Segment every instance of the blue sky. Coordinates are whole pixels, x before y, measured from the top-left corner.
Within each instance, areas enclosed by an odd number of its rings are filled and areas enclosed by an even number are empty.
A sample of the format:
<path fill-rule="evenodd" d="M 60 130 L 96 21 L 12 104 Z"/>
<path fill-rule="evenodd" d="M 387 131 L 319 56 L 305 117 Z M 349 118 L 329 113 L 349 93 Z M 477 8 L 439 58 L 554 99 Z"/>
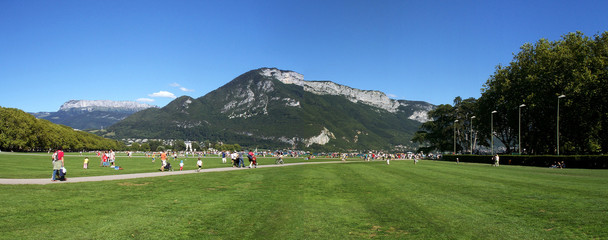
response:
<path fill-rule="evenodd" d="M 137 1 L 94 1 L 82 0 L 68 1 L 2 0 L 0 4 L 0 106 L 18 108 L 28 112 L 57 111 L 64 102 L 72 99 L 145 101 L 163 107 L 177 96 L 186 95 L 198 98 L 222 86 L 242 73 L 262 67 L 272 67 L 299 72 L 308 80 L 328 80 L 359 89 L 382 91 L 396 99 L 421 100 L 436 104 L 451 104 L 455 96 L 479 98 L 481 88 L 498 64 L 508 64 L 523 43 L 533 43 L 542 38 L 553 41 L 570 32 L 581 31 L 588 37 L 608 30 L 608 1 L 315 1 Z"/>

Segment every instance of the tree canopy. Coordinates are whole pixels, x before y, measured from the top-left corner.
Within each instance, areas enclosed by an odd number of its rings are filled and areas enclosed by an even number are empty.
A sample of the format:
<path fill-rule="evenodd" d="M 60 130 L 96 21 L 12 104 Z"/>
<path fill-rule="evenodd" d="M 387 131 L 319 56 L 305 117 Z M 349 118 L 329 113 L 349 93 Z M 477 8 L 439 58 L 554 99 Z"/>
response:
<path fill-rule="evenodd" d="M 48 120 L 38 119 L 33 116 L 18 109 L 0 107 L 0 149 L 7 151 L 46 151 L 61 148 L 68 151 L 113 149 L 118 150 L 124 149 L 124 144 L 117 141 L 103 138 L 90 133 L 74 130 L 69 127 L 52 123 Z"/>
<path fill-rule="evenodd" d="M 454 106 L 442 106 L 428 114 L 435 120 L 422 126 L 423 134 L 427 135 L 426 140 L 433 148 L 444 151 L 449 143 L 453 143 L 453 137 L 449 133 L 454 119 L 466 124 L 470 119 L 464 113 L 477 116 L 472 126 L 480 132 L 475 143 L 488 146 L 492 135 L 505 146 L 507 152 L 515 151 L 519 146 L 519 127 L 521 118 L 521 147 L 527 154 L 556 154 L 557 150 L 558 100 L 559 102 L 559 120 L 560 152 L 573 153 L 593 153 L 608 152 L 608 31 L 589 38 L 580 32 L 566 34 L 556 41 L 540 40 L 533 44 L 525 43 L 507 66 L 498 65 L 495 71 L 483 86 L 481 96 L 475 103 L 472 111 L 464 111 L 456 109 L 459 105 L 456 100 Z M 438 137 L 444 138 L 439 142 Z"/>

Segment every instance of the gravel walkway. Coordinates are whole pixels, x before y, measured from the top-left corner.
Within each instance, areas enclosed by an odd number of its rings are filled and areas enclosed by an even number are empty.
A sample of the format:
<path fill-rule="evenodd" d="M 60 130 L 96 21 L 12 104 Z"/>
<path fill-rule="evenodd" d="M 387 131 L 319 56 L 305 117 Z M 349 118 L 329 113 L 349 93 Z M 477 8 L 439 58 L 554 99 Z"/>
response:
<path fill-rule="evenodd" d="M 10 185 L 29 184 L 43 185 L 50 184 L 70 183 L 81 182 L 93 182 L 100 181 L 119 180 L 139 178 L 155 177 L 173 175 L 190 174 L 197 173 L 195 170 L 188 170 L 184 171 L 171 171 L 130 174 L 112 175 L 68 178 L 67 181 L 51 181 L 50 178 L 38 179 L 0 179 L 0 184 Z M 280 165 L 259 165 L 258 168 L 280 167 L 298 165 L 315 164 L 338 163 L 342 162 L 311 162 L 291 163 Z M 225 167 L 223 168 L 216 168 L 204 169 L 199 172 L 198 173 L 213 172 L 220 172 L 242 170 L 253 170 L 248 168 L 239 168 Z"/>

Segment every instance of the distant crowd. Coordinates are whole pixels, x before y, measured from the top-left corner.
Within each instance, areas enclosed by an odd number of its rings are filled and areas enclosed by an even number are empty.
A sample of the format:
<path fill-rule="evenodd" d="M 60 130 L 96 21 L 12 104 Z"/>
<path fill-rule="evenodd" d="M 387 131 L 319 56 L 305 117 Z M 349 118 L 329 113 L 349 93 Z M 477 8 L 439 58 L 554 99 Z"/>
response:
<path fill-rule="evenodd" d="M 396 153 L 398 154 L 380 152 L 356 153 L 338 153 L 340 152 L 311 154 L 310 152 L 298 151 L 283 151 L 279 150 L 275 151 L 256 151 L 216 151 L 194 152 L 179 152 L 171 151 L 149 152 L 144 153 L 146 157 L 151 158 L 153 163 L 160 157 L 161 162 L 159 171 L 174 171 L 168 158 L 173 158 L 174 161 L 178 161 L 180 157 L 198 157 L 197 164 L 197 171 L 201 171 L 203 167 L 202 157 L 207 156 L 220 156 L 223 164 L 228 164 L 228 159 L 230 159 L 230 163 L 233 168 L 258 168 L 258 157 L 275 157 L 275 164 L 284 164 L 285 157 L 297 158 L 301 157 L 307 160 L 314 159 L 318 157 L 339 158 L 344 162 L 350 158 L 359 158 L 365 161 L 373 161 L 377 160 L 384 161 L 389 165 L 391 160 L 404 159 L 410 159 L 417 163 L 418 159 L 427 158 L 440 158 L 440 155 L 435 156 L 431 154 L 427 155 L 410 153 Z M 63 181 L 67 179 L 64 158 L 64 153 L 60 148 L 52 153 L 53 169 L 52 181 L 62 180 Z M 100 167 L 106 167 L 118 170 L 123 169 L 116 165 L 116 153 L 111 149 L 107 151 L 96 151 L 95 154 L 99 157 Z M 83 164 L 83 169 L 89 169 L 89 158 L 85 156 Z M 184 170 L 184 160 L 179 160 L 179 171 Z M 131 158 L 133 153 L 128 150 L 127 157 Z M 244 163 L 247 158 L 248 164 Z M 80 152 L 81 157 L 83 152 Z"/>

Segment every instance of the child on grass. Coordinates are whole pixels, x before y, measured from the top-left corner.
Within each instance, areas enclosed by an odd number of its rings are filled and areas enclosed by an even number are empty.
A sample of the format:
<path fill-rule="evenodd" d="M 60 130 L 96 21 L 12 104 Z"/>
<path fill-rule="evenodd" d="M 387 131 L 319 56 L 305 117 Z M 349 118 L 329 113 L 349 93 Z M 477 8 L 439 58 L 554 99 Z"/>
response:
<path fill-rule="evenodd" d="M 198 168 L 197 172 L 200 172 L 202 168 L 203 164 L 203 163 L 200 157 L 199 156 L 197 163 Z"/>
<path fill-rule="evenodd" d="M 182 159 L 179 165 L 180 167 L 180 171 L 183 171 L 184 163 Z"/>

